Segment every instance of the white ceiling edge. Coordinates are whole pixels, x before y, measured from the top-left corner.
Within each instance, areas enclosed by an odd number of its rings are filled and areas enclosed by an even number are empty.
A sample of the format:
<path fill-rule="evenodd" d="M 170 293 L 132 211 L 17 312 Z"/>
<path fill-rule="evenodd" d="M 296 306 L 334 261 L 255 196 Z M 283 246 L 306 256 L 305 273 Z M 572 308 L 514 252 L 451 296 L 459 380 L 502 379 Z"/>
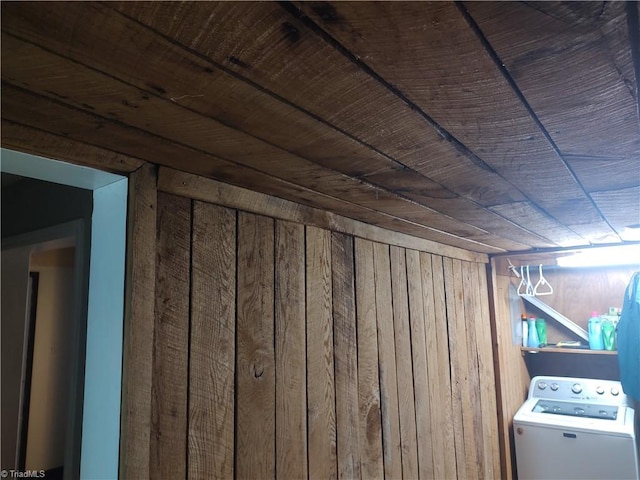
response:
<path fill-rule="evenodd" d="M 121 180 L 126 177 L 98 170 L 88 167 L 81 166 L 2 148 L 0 148 L 0 171 L 12 174 L 90 190 L 95 190 Z"/>

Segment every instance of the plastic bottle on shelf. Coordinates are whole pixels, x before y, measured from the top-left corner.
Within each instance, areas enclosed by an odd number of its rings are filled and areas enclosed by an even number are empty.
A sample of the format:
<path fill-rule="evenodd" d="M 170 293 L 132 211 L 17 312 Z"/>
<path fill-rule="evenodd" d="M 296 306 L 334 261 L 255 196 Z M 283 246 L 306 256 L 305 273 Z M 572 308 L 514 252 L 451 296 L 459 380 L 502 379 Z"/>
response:
<path fill-rule="evenodd" d="M 602 331 L 602 319 L 598 315 L 597 311 L 593 311 L 591 317 L 588 321 L 588 329 L 589 343 L 590 349 L 595 350 L 604 350 L 604 345 Z"/>
<path fill-rule="evenodd" d="M 545 320 L 541 318 L 537 318 L 536 321 L 536 328 L 538 336 L 538 339 L 540 346 L 546 346 L 547 342 L 547 337 L 546 324 Z"/>
<path fill-rule="evenodd" d="M 604 350 L 611 351 L 615 349 L 615 328 L 614 323 L 610 320 L 604 320 L 601 325 L 603 341 Z"/>
<path fill-rule="evenodd" d="M 536 326 L 536 317 L 530 317 L 528 321 L 528 347 L 537 348 L 540 346 L 540 343 Z"/>

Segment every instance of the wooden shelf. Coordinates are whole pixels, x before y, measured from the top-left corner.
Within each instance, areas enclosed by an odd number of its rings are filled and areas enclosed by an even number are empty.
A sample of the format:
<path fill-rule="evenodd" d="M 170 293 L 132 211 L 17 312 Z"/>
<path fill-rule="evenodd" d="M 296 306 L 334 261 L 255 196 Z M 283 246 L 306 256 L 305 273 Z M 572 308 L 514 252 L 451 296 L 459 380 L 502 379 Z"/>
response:
<path fill-rule="evenodd" d="M 617 355 L 617 351 L 596 350 L 584 349 L 572 348 L 550 347 L 537 348 L 527 347 L 521 347 L 521 351 L 524 353 L 553 353 L 576 354 L 599 355 Z"/>

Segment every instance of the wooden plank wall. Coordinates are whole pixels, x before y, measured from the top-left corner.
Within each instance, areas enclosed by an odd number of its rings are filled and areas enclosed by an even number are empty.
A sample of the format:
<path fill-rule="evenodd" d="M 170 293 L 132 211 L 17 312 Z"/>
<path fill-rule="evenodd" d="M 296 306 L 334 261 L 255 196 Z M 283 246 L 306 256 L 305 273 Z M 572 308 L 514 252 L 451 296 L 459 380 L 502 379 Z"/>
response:
<path fill-rule="evenodd" d="M 149 336 L 130 336 L 130 342 L 142 342 L 150 354 L 151 367 L 130 377 L 125 397 L 136 398 L 136 389 L 151 390 L 151 405 L 129 405 L 123 425 L 122 475 L 138 473 L 157 478 L 497 478 L 501 476 L 496 402 L 485 264 L 424 252 L 161 192 L 157 194 L 156 233 L 148 247 L 155 249 L 155 266 L 141 265 L 156 278 L 150 282 L 156 296 Z"/>

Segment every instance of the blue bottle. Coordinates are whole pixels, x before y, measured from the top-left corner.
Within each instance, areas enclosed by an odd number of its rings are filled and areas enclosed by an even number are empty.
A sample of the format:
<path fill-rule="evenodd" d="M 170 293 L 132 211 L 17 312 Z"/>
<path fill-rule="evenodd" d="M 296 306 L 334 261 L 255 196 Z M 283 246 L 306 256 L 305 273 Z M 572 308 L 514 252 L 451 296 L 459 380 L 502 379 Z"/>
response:
<path fill-rule="evenodd" d="M 540 345 L 538 334 L 536 326 L 536 319 L 532 316 L 528 321 L 528 338 L 527 347 L 538 348 Z"/>
<path fill-rule="evenodd" d="M 604 341 L 602 333 L 602 319 L 598 315 L 597 311 L 593 311 L 591 317 L 588 321 L 588 329 L 589 343 L 590 349 L 595 350 L 604 350 Z"/>

